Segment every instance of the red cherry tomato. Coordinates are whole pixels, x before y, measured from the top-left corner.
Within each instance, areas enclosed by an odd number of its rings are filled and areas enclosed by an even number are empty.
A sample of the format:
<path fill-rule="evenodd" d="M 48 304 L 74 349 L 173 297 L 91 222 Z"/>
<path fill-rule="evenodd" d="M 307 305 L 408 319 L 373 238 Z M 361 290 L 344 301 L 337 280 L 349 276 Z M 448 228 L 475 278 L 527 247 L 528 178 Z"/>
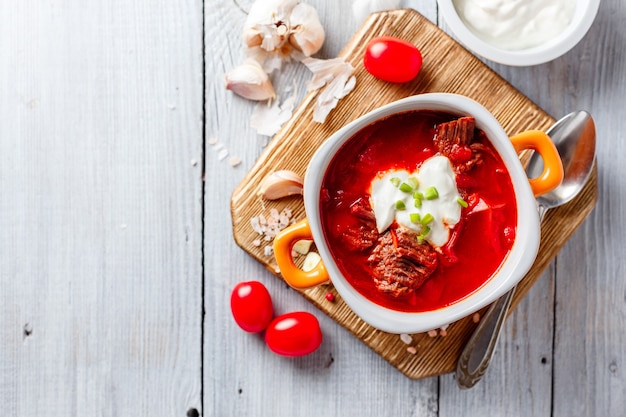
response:
<path fill-rule="evenodd" d="M 261 282 L 256 281 L 240 282 L 235 286 L 231 295 L 231 312 L 237 324 L 245 331 L 253 333 L 260 332 L 266 329 L 273 317 L 273 307 L 271 297 L 267 289 Z"/>
<path fill-rule="evenodd" d="M 364 65 L 367 71 L 376 77 L 385 81 L 397 83 L 407 82 L 415 78 L 421 69 L 422 63 L 422 55 L 416 46 L 404 40 L 388 36 L 374 38 L 368 43 L 364 57 Z"/>
<path fill-rule="evenodd" d="M 322 334 L 317 318 L 308 312 L 291 312 L 275 318 L 270 324 L 265 333 L 265 340 L 270 350 L 280 355 L 293 357 L 306 355 L 311 353 L 317 349 L 322 342 Z"/>

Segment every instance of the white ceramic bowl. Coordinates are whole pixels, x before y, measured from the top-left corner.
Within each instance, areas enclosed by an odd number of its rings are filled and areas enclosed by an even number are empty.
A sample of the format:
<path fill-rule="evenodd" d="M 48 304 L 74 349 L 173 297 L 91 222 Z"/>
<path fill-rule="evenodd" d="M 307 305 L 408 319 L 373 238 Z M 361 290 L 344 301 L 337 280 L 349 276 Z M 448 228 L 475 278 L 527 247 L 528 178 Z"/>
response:
<path fill-rule="evenodd" d="M 463 21 L 457 12 L 452 0 L 438 0 L 439 9 L 448 25 L 459 41 L 476 54 L 494 62 L 512 66 L 530 66 L 544 63 L 556 59 L 570 50 L 582 39 L 592 25 L 599 8 L 600 0 L 573 0 L 576 6 L 572 20 L 560 35 L 540 45 L 526 49 L 511 51 L 494 46 L 477 36 Z"/>
<path fill-rule="evenodd" d="M 527 176 L 511 141 L 493 115 L 480 104 L 464 96 L 442 93 L 433 93 L 414 96 L 400 100 L 377 109 L 348 124 L 326 140 L 314 155 L 307 169 L 304 184 L 304 202 L 307 220 L 284 231 L 276 237 L 274 246 L 277 262 L 285 280 L 297 289 L 319 284 L 329 277 L 338 292 L 351 309 L 366 322 L 381 330 L 392 333 L 418 333 L 441 327 L 469 315 L 494 301 L 518 283 L 533 264 L 540 243 L 540 224 L 536 201 Z M 320 211 L 320 192 L 324 175 L 331 160 L 340 147 L 361 129 L 386 116 L 412 110 L 429 110 L 442 111 L 461 116 L 472 115 L 475 119 L 477 128 L 483 130 L 503 159 L 510 173 L 517 202 L 517 228 L 516 237 L 511 251 L 499 270 L 490 280 L 479 289 L 465 298 L 449 306 L 433 311 L 410 313 L 392 310 L 370 301 L 353 288 L 342 274 L 331 254 L 324 236 Z M 294 264 L 291 258 L 291 246 L 296 240 L 312 236 L 327 271 L 312 271 L 323 277 L 309 285 L 293 275 L 299 275 L 302 271 L 294 270 Z M 547 136 L 542 134 L 549 145 L 562 176 L 562 169 L 556 149 Z"/>

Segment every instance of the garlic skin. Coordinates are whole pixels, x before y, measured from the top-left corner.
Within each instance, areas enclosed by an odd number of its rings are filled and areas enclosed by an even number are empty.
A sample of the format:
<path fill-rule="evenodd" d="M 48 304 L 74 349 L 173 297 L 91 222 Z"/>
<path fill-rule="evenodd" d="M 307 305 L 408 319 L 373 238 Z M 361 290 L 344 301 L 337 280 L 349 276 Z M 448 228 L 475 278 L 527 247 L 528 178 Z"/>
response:
<path fill-rule="evenodd" d="M 259 195 L 269 200 L 274 200 L 293 195 L 303 195 L 303 179 L 296 173 L 289 170 L 279 170 L 272 173 L 264 178 L 260 186 Z"/>
<path fill-rule="evenodd" d="M 306 88 L 311 91 L 325 87 L 317 98 L 314 110 L 313 120 L 319 123 L 323 123 L 331 110 L 337 106 L 339 100 L 343 98 L 353 90 L 356 84 L 356 77 L 353 75 L 355 68 L 341 57 L 325 60 L 308 57 L 302 61 L 313 74 L 313 77 Z"/>
<path fill-rule="evenodd" d="M 275 98 L 275 92 L 268 75 L 257 61 L 248 58 L 244 63 L 234 68 L 226 74 L 225 78 L 226 88 L 243 97 L 250 100 L 261 101 Z"/>
<path fill-rule="evenodd" d="M 255 107 L 250 120 L 250 126 L 254 128 L 259 135 L 272 136 L 279 131 L 283 124 L 291 118 L 293 113 L 297 98 L 297 89 L 294 88 L 293 94 L 285 99 L 281 102 L 277 99 L 267 103 L 259 102 Z"/>
<path fill-rule="evenodd" d="M 299 57 L 303 54 L 305 58 L 319 51 L 325 39 L 325 33 L 316 10 L 311 6 L 305 3 L 301 3 L 297 0 L 256 0 L 252 5 L 244 25 L 243 36 L 243 41 L 249 56 L 258 61 L 268 73 L 281 68 L 284 61 L 289 62 L 292 58 L 300 60 Z"/>

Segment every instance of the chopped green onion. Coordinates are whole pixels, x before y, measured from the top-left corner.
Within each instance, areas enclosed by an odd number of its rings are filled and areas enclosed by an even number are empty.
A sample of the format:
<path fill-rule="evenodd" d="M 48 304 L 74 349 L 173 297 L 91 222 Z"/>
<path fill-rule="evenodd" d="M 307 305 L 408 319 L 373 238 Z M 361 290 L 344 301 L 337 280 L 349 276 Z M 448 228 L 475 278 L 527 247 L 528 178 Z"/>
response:
<path fill-rule="evenodd" d="M 420 223 L 420 214 L 418 213 L 411 213 L 410 216 L 410 220 L 411 222 L 416 224 Z"/>
<path fill-rule="evenodd" d="M 464 200 L 462 198 L 458 198 L 457 200 L 458 204 L 464 208 L 466 208 L 468 207 L 468 203 Z"/>
<path fill-rule="evenodd" d="M 424 197 L 422 193 L 418 191 L 417 191 L 413 193 L 414 203 L 415 208 L 421 208 L 422 204 L 422 201 Z"/>
<path fill-rule="evenodd" d="M 424 195 L 427 200 L 432 200 L 438 198 L 439 195 L 437 190 L 436 187 L 432 186 L 425 190 Z"/>
<path fill-rule="evenodd" d="M 399 186 L 401 182 L 400 178 L 396 177 L 392 177 L 390 180 L 391 183 L 396 187 L 398 187 Z"/>
<path fill-rule="evenodd" d="M 399 187 L 400 190 L 404 192 L 410 193 L 417 189 L 419 182 L 416 177 L 408 177 L 406 181 L 401 183 Z"/>
<path fill-rule="evenodd" d="M 423 242 L 428 234 L 430 233 L 431 229 L 427 226 L 425 226 L 422 230 L 421 234 L 417 236 L 417 239 L 419 243 L 423 243 Z"/>
<path fill-rule="evenodd" d="M 417 189 L 419 182 L 417 178 L 413 177 L 409 177 L 406 181 L 412 188 L 413 189 Z"/>
<path fill-rule="evenodd" d="M 404 182 L 402 182 L 399 187 L 400 190 L 404 192 L 409 193 L 413 191 L 413 188 L 408 183 Z"/>
<path fill-rule="evenodd" d="M 405 204 L 403 200 L 398 200 L 397 202 L 396 200 L 395 208 L 398 210 L 405 210 L 406 208 Z"/>
<path fill-rule="evenodd" d="M 420 223 L 425 226 L 427 225 L 435 219 L 431 213 L 427 213 L 421 218 Z"/>

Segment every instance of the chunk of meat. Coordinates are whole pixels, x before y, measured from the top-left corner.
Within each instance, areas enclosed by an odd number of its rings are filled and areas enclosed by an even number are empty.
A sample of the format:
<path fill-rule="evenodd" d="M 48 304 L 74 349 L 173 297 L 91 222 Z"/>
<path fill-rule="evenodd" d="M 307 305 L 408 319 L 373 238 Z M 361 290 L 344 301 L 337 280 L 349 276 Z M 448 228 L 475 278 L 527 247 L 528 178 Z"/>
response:
<path fill-rule="evenodd" d="M 437 125 L 434 142 L 441 154 L 448 157 L 457 173 L 465 172 L 481 162 L 481 157 L 473 143 L 475 136 L 475 119 L 472 117 L 462 117 L 455 120 Z"/>
<path fill-rule="evenodd" d="M 350 213 L 357 217 L 359 219 L 375 227 L 375 215 L 368 199 L 360 198 L 354 202 L 350 206 Z"/>
<path fill-rule="evenodd" d="M 475 118 L 467 116 L 449 122 L 437 124 L 436 129 L 435 143 L 441 153 L 448 156 L 451 153 L 453 145 L 467 146 L 470 145 L 474 138 L 475 122 Z"/>
<path fill-rule="evenodd" d="M 363 224 L 353 227 L 349 227 L 344 230 L 341 235 L 341 240 L 346 246 L 352 250 L 362 251 L 372 247 L 377 242 L 379 235 L 377 229 L 369 227 Z"/>
<path fill-rule="evenodd" d="M 430 277 L 437 267 L 438 263 L 438 256 L 434 249 L 425 241 L 419 242 L 416 234 L 402 228 L 390 230 L 380 236 L 376 245 L 368 259 L 373 271 L 373 280 L 378 290 L 396 297 L 408 294 L 418 288 Z"/>
<path fill-rule="evenodd" d="M 342 230 L 341 239 L 343 243 L 353 250 L 361 251 L 372 247 L 378 239 L 379 235 L 376 225 L 375 216 L 368 199 L 360 198 L 350 205 L 350 212 L 358 221 L 358 225 L 349 226 Z"/>

